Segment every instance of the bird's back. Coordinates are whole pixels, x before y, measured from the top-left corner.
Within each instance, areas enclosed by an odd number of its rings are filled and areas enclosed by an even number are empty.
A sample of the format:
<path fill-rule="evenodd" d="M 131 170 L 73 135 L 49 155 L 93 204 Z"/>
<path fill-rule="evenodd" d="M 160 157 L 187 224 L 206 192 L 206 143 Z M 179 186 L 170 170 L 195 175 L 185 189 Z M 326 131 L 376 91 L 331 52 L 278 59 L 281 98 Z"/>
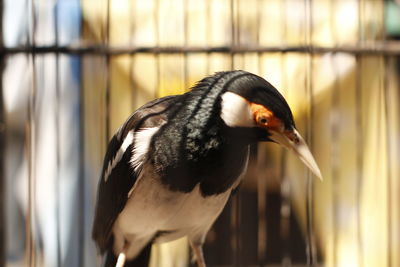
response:
<path fill-rule="evenodd" d="M 156 127 L 164 123 L 168 113 L 173 106 L 172 103 L 181 96 L 169 96 L 148 103 L 133 113 L 112 138 L 110 142 L 105 156 L 101 175 L 98 185 L 98 192 L 92 234 L 94 240 L 102 253 L 104 253 L 112 241 L 112 227 L 119 214 L 123 209 L 128 199 L 127 195 L 136 181 L 138 175 L 133 170 L 130 162 L 133 155 L 133 143 L 129 144 L 125 149 L 121 149 L 128 136 L 138 130 L 144 128 Z"/>

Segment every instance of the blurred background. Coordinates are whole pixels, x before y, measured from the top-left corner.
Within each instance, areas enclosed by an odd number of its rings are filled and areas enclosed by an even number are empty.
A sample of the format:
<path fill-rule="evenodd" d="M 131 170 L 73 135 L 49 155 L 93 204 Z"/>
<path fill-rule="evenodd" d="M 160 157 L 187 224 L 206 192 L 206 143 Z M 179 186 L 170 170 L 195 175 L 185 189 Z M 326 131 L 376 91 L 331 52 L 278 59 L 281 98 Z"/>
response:
<path fill-rule="evenodd" d="M 239 192 L 233 197 L 208 235 L 205 250 L 207 266 L 372 266 L 389 267 L 400 266 L 400 111 L 399 83 L 400 27 L 400 0 L 364 0 L 2 0 L 0 7 L 0 257 L 0 266 L 100 266 L 101 260 L 90 237 L 97 183 L 108 140 L 131 113 L 146 102 L 160 96 L 185 92 L 198 80 L 217 71 L 241 69 L 261 75 L 275 86 L 285 96 L 293 110 L 298 129 L 310 145 L 324 177 L 324 182 L 314 179 L 299 160 L 273 143 L 252 147 L 252 159 L 247 176 Z M 190 256 L 186 238 L 153 248 L 151 267 L 189 267 Z"/>

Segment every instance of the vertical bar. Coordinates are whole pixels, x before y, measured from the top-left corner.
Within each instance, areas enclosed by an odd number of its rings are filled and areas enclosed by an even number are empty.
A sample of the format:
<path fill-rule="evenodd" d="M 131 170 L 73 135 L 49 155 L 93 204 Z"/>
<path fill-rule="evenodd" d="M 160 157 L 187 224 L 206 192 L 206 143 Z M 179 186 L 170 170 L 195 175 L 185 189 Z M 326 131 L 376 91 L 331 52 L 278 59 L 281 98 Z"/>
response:
<path fill-rule="evenodd" d="M 5 110 L 3 98 L 3 84 L 2 80 L 3 76 L 4 65 L 5 59 L 3 54 L 0 58 L 0 115 L 0 215 L 4 219 L 6 215 L 5 204 L 5 186 L 6 182 L 5 171 L 5 157 L 6 135 L 6 131 Z M 3 219 L 0 222 L 0 266 L 5 266 L 6 260 L 6 256 L 5 235 L 6 229 L 5 220 Z M 0 3 L 0 48 L 4 48 L 3 33 L 3 21 L 4 1 L 2 0 Z"/>
<path fill-rule="evenodd" d="M 106 81 L 106 93 L 105 98 L 106 112 L 105 116 L 106 120 L 106 140 L 105 145 L 109 142 L 110 138 L 111 122 L 110 123 L 111 117 L 110 119 L 111 107 L 110 102 L 111 94 L 110 89 L 111 91 L 111 73 L 110 75 L 111 69 L 110 65 L 111 66 L 110 62 L 111 60 L 111 56 L 107 53 L 105 56 L 106 72 L 105 77 Z M 110 31 L 111 9 L 111 0 L 105 0 L 107 1 L 106 12 L 106 32 L 105 36 L 106 36 L 105 40 L 107 47 L 110 47 Z"/>
<path fill-rule="evenodd" d="M 183 10 L 183 25 L 184 31 L 183 29 L 184 37 L 184 48 L 187 48 L 188 44 L 188 0 L 182 0 Z M 189 76 L 188 58 L 188 54 L 186 51 L 183 55 L 184 59 L 184 90 L 188 90 L 189 86 L 189 81 L 188 74 Z"/>
<path fill-rule="evenodd" d="M 211 0 L 205 0 L 206 2 L 206 37 L 207 41 L 206 46 L 209 47 L 211 46 L 211 31 L 212 29 L 210 21 L 211 17 Z M 211 67 L 210 68 L 211 54 L 208 52 L 207 51 L 206 58 L 207 58 L 206 65 L 206 74 L 209 75 L 210 75 L 210 71 Z"/>
<path fill-rule="evenodd" d="M 135 54 L 132 53 L 130 56 L 129 74 L 130 78 L 131 88 L 131 97 L 132 109 L 135 109 L 137 105 L 136 100 L 136 88 L 134 78 L 134 70 L 135 58 Z M 134 36 L 135 30 L 135 26 L 136 8 L 135 3 L 136 5 L 136 0 L 132 0 L 128 3 L 130 3 L 131 16 L 130 23 L 130 28 L 129 33 L 130 31 L 131 38 L 129 42 L 131 47 L 133 48 L 134 46 L 133 40 L 132 36 Z"/>
<path fill-rule="evenodd" d="M 287 151 L 281 148 L 281 156 L 280 163 L 281 161 L 280 170 L 280 176 L 282 177 L 280 190 L 281 196 L 281 209 L 280 213 L 281 217 L 280 224 L 281 232 L 280 234 L 282 242 L 282 266 L 291 266 L 290 242 L 290 237 L 291 233 L 290 229 L 291 213 L 292 215 L 291 206 L 291 184 L 289 179 L 286 174 L 286 169 Z M 282 65 L 282 73 L 284 73 L 285 80 L 286 82 L 286 66 Z M 286 54 L 282 54 L 282 64 L 286 64 L 285 63 L 285 58 Z M 287 84 L 287 82 L 284 83 Z"/>
<path fill-rule="evenodd" d="M 86 223 L 85 216 L 87 216 L 85 213 L 87 205 L 88 200 L 88 196 L 85 196 L 85 192 L 89 192 L 86 187 L 85 170 L 85 131 L 84 110 L 85 112 L 84 103 L 84 85 L 82 71 L 79 72 L 80 77 L 79 108 L 79 144 L 78 142 L 79 150 L 79 180 L 78 191 L 79 203 L 82 203 L 82 207 L 79 211 L 78 217 L 78 221 L 80 226 L 78 236 L 79 243 L 78 244 L 78 259 L 79 267 L 83 267 L 85 262 L 84 254 L 86 249 L 85 246 L 86 239 L 85 238 L 85 227 Z M 82 59 L 80 59 L 80 70 L 82 70 Z"/>
<path fill-rule="evenodd" d="M 391 171 L 391 125 L 389 119 L 389 92 L 389 63 L 388 56 L 383 55 L 382 75 L 384 75 L 383 78 L 384 107 L 385 117 L 385 127 L 386 133 L 385 140 L 386 138 L 387 161 L 387 199 L 387 212 L 388 216 L 387 243 L 388 241 L 387 247 L 388 267 L 392 267 L 392 259 L 391 255 L 392 251 L 392 216 L 391 212 L 392 206 L 391 201 L 392 197 L 391 190 L 392 185 L 391 178 L 392 180 Z M 386 47 L 386 32 L 385 21 L 386 11 L 385 6 L 386 2 L 381 2 L 382 8 L 381 20 L 382 28 L 382 35 L 384 47 Z"/>
<path fill-rule="evenodd" d="M 55 205 L 56 209 L 55 212 L 56 216 L 55 220 L 56 224 L 56 242 L 57 250 L 56 248 L 57 258 L 57 266 L 61 266 L 61 243 L 60 236 L 61 232 L 60 221 L 60 168 L 60 110 L 60 76 L 59 57 L 60 57 L 59 53 L 55 53 L 56 60 L 55 79 L 55 104 L 56 102 L 55 109 L 56 141 L 56 162 L 55 201 L 56 201 Z M 55 39 L 55 46 L 58 47 L 59 45 L 59 36 L 58 13 L 58 0 L 57 0 L 54 9 L 54 15 L 55 25 L 54 29 Z"/>
<path fill-rule="evenodd" d="M 356 141 L 357 153 L 357 171 L 356 192 L 357 214 L 357 242 L 358 246 L 357 250 L 358 262 L 358 266 L 362 267 L 364 266 L 363 253 L 363 247 L 362 224 L 362 217 L 361 213 L 362 195 L 361 189 L 363 184 L 363 147 L 364 139 L 363 135 L 362 110 L 362 85 L 361 81 L 362 69 L 362 56 L 357 53 L 355 57 L 356 61 L 356 66 L 355 70 L 356 80 L 356 121 L 357 129 L 361 129 L 357 135 Z M 363 33 L 364 17 L 363 0 L 358 0 L 358 45 L 361 46 L 363 45 Z"/>
<path fill-rule="evenodd" d="M 292 262 L 290 252 L 290 235 L 291 233 L 290 228 L 291 212 L 292 214 L 290 201 L 291 188 L 290 181 L 286 175 L 286 162 L 287 154 L 284 150 L 281 155 L 281 174 L 283 178 L 282 181 L 280 190 L 282 200 L 280 212 L 281 219 L 280 222 L 281 232 L 280 234 L 282 242 L 282 263 L 281 261 L 282 266 L 291 266 Z"/>
<path fill-rule="evenodd" d="M 337 266 L 337 255 L 338 225 L 337 225 L 339 213 L 338 201 L 339 201 L 338 191 L 340 190 L 338 181 L 339 177 L 339 135 L 340 119 L 338 118 L 339 100 L 340 99 L 339 90 L 338 80 L 339 76 L 339 71 L 338 67 L 336 63 L 336 52 L 331 55 L 331 64 L 333 69 L 334 75 L 334 81 L 331 99 L 331 106 L 330 129 L 332 141 L 331 150 L 331 167 L 332 197 L 332 217 L 333 237 L 333 241 L 332 250 L 333 260 L 332 264 L 334 267 Z M 330 0 L 330 24 L 332 40 L 334 47 L 337 43 L 337 35 L 333 15 L 336 10 L 335 0 Z"/>
<path fill-rule="evenodd" d="M 256 27 L 257 29 L 256 42 L 259 47 L 261 46 L 261 29 L 262 11 L 261 13 L 262 5 L 262 0 L 257 0 L 256 5 L 257 10 L 256 15 Z M 261 71 L 263 67 L 262 64 L 262 54 L 261 52 L 257 52 L 257 56 L 258 64 L 257 68 L 258 70 L 258 75 L 262 76 L 262 71 Z"/>
<path fill-rule="evenodd" d="M 357 135 L 356 141 L 357 153 L 357 169 L 356 192 L 357 214 L 357 239 L 358 249 L 357 253 L 358 259 L 358 266 L 363 267 L 363 250 L 362 225 L 361 207 L 362 201 L 362 194 L 361 190 L 363 183 L 363 142 L 364 144 L 363 138 L 362 109 L 362 85 L 361 81 L 362 69 L 362 59 L 360 55 L 356 55 L 356 66 L 355 70 L 356 80 L 356 104 L 355 102 L 356 110 L 356 121 L 357 129 L 361 129 L 360 130 Z"/>
<path fill-rule="evenodd" d="M 267 218 L 266 214 L 267 198 L 267 182 L 262 175 L 258 175 L 257 180 L 257 195 L 258 217 L 258 241 L 257 245 L 258 253 L 257 251 L 258 259 L 258 264 L 262 265 L 266 265 L 267 245 Z M 257 0 L 257 16 L 256 20 L 257 26 L 257 44 L 260 45 L 260 38 L 261 31 L 260 31 L 262 15 L 261 10 L 262 0 Z M 258 73 L 261 77 L 263 73 L 262 57 L 262 53 L 258 52 L 257 56 L 258 60 Z M 264 153 L 260 153 L 259 144 L 257 147 L 257 162 L 263 162 Z"/>
<path fill-rule="evenodd" d="M 280 172 L 282 177 L 280 191 L 282 202 L 281 200 L 280 215 L 281 217 L 280 222 L 280 226 L 281 230 L 280 235 L 282 242 L 282 260 L 281 262 L 282 266 L 291 266 L 292 261 L 291 256 L 290 250 L 291 234 L 290 226 L 292 213 L 291 208 L 291 186 L 290 181 L 286 174 L 286 168 L 287 152 L 283 150 L 281 154 L 281 161 Z"/>
<path fill-rule="evenodd" d="M 240 209 L 240 190 L 236 194 L 232 199 L 232 211 L 231 216 L 232 222 L 231 220 L 233 231 L 233 238 L 232 243 L 234 244 L 233 249 L 233 266 L 238 267 L 241 265 L 240 258 L 241 260 L 240 249 L 240 214 L 241 216 Z M 236 0 L 230 0 L 231 26 L 231 47 L 237 46 L 238 36 L 238 8 L 237 6 L 238 4 Z M 231 70 L 235 69 L 235 62 L 234 57 L 236 56 L 232 53 L 230 54 L 231 60 Z"/>
<path fill-rule="evenodd" d="M 237 193 L 232 197 L 231 202 L 232 200 L 230 221 L 231 219 L 232 238 L 230 241 L 232 245 L 232 253 L 231 253 L 233 260 L 232 266 L 239 267 L 239 246 L 238 248 L 239 242 L 238 243 L 239 237 L 238 238 L 239 231 L 239 227 L 238 223 L 240 214 L 238 214 L 239 210 L 239 192 L 235 192 Z"/>
<path fill-rule="evenodd" d="M 391 163 L 391 154 L 392 156 L 391 149 L 391 128 L 389 112 L 389 70 L 389 61 L 387 56 L 383 56 L 383 73 L 384 77 L 383 81 L 384 99 L 385 124 L 386 128 L 386 137 L 385 135 L 386 140 L 387 160 L 387 198 L 388 230 L 387 234 L 388 240 L 387 248 L 388 266 L 389 267 L 393 266 L 392 259 L 391 255 L 393 246 L 392 245 L 393 240 L 392 229 L 392 216 L 391 212 L 392 208 L 392 204 L 391 201 L 392 197 L 391 190 L 392 186 Z"/>
<path fill-rule="evenodd" d="M 312 37 L 313 33 L 312 28 L 312 0 L 306 1 L 305 2 L 305 12 L 307 21 L 306 34 L 305 38 L 306 40 L 306 45 L 311 49 L 309 49 L 307 69 L 306 86 L 309 107 L 307 116 L 307 120 L 306 139 L 312 150 L 313 145 L 313 141 L 312 137 L 313 127 L 312 123 L 313 117 L 313 82 L 312 78 L 313 68 L 313 56 L 311 48 L 312 44 Z M 307 228 L 307 262 L 308 266 L 315 266 L 317 262 L 316 251 L 315 237 L 313 220 L 314 200 L 314 189 L 313 178 L 310 171 L 307 169 L 306 196 L 306 206 Z"/>
<path fill-rule="evenodd" d="M 338 177 L 339 179 L 339 145 L 338 141 L 339 137 L 339 124 L 340 122 L 338 116 L 339 97 L 338 74 L 338 69 L 337 65 L 335 61 L 335 54 L 332 54 L 331 58 L 331 62 L 334 72 L 335 77 L 334 82 L 333 91 L 331 99 L 331 110 L 330 127 L 332 143 L 331 148 L 331 166 L 332 196 L 332 214 L 333 236 L 333 260 L 332 265 L 335 266 L 337 265 L 337 248 L 338 230 L 337 232 L 338 225 L 337 225 L 339 213 L 339 209 L 338 204 L 339 198 L 338 194 L 339 188 Z"/>
<path fill-rule="evenodd" d="M 86 187 L 85 174 L 85 170 L 84 166 L 86 166 L 85 161 L 85 137 L 84 108 L 84 84 L 82 72 L 82 63 L 83 59 L 81 55 L 79 62 L 80 63 L 79 70 L 80 91 L 79 94 L 79 146 L 79 176 L 78 195 L 80 203 L 84 203 L 83 207 L 79 211 L 78 218 L 79 226 L 79 239 L 78 247 L 79 267 L 83 267 L 85 260 L 84 254 L 86 249 L 85 248 L 85 241 L 86 243 L 85 234 L 85 224 L 86 226 L 85 218 L 85 214 L 87 203 L 88 196 L 85 195 L 85 192 L 88 192 Z M 79 0 L 80 14 L 80 18 L 81 20 L 79 24 L 81 28 L 83 24 L 82 0 Z M 82 27 L 79 31 L 82 32 Z"/>
<path fill-rule="evenodd" d="M 238 27 L 237 23 L 236 10 L 235 5 L 236 7 L 237 2 L 234 0 L 230 0 L 230 4 L 231 24 L 231 45 L 229 46 L 233 47 L 237 46 L 237 36 L 236 27 Z M 234 68 L 234 55 L 232 51 L 230 55 L 231 57 L 231 70 L 235 69 Z"/>
<path fill-rule="evenodd" d="M 160 4 L 160 0 L 154 0 L 154 12 L 153 17 L 155 24 L 155 37 L 156 47 L 160 47 L 160 33 L 159 24 L 160 20 L 159 16 Z M 154 96 L 157 97 L 160 90 L 161 80 L 161 68 L 160 55 L 158 52 L 155 56 L 156 64 L 156 90 Z"/>
<path fill-rule="evenodd" d="M 82 77 L 82 71 L 79 72 L 80 87 L 79 94 L 79 141 L 78 145 L 79 155 L 79 168 L 78 172 L 79 178 L 78 189 L 78 193 L 79 203 L 82 203 L 82 207 L 79 209 L 78 218 L 79 227 L 78 228 L 78 261 L 79 267 L 83 267 L 85 261 L 84 256 L 85 250 L 85 224 L 86 226 L 85 218 L 85 214 L 87 203 L 87 196 L 85 196 L 85 192 L 87 192 L 86 186 L 85 175 L 85 142 L 84 138 L 85 134 L 84 111 L 84 83 Z M 82 70 L 82 57 L 80 60 L 80 70 Z"/>
<path fill-rule="evenodd" d="M 235 200 L 236 216 L 236 247 L 237 251 L 235 259 L 235 263 L 234 266 L 240 267 L 245 263 L 243 262 L 242 261 L 242 255 L 241 240 L 241 218 L 242 214 L 241 210 L 243 198 L 241 197 L 241 193 L 238 189 Z M 236 39 L 234 43 L 235 46 L 239 46 L 240 40 L 240 19 L 239 4 L 238 0 L 234 0 L 233 13 L 234 15 L 235 13 L 236 20 L 233 28 L 236 29 Z M 232 69 L 235 69 L 234 58 L 235 55 L 231 55 L 233 56 L 232 65 Z"/>
<path fill-rule="evenodd" d="M 26 129 L 27 127 L 27 148 L 28 170 L 28 199 L 26 221 L 26 233 L 27 237 L 26 242 L 27 262 L 29 267 L 36 266 L 35 259 L 35 244 L 34 242 L 35 238 L 34 234 L 35 218 L 35 186 L 36 178 L 35 180 L 36 172 L 35 158 L 36 150 L 36 111 L 36 97 L 37 91 L 35 57 L 35 47 L 36 43 L 35 39 L 36 33 L 36 23 L 35 0 L 29 0 L 31 20 L 31 27 L 29 27 L 28 41 L 32 48 L 31 55 L 29 57 L 32 69 L 31 73 L 32 75 L 32 85 L 30 89 L 28 101 L 28 119 Z"/>
<path fill-rule="evenodd" d="M 287 152 L 285 149 L 281 149 L 281 162 L 280 171 L 282 179 L 281 186 L 281 219 L 280 223 L 281 231 L 280 235 L 282 240 L 282 262 L 281 262 L 283 266 L 291 266 L 292 261 L 290 251 L 290 237 L 291 233 L 290 229 L 291 213 L 292 215 L 291 206 L 291 200 L 290 196 L 291 192 L 291 184 L 289 179 L 286 174 L 286 168 Z M 288 86 L 286 71 L 287 68 L 286 63 L 286 59 L 287 55 L 284 51 L 280 55 L 282 79 L 282 87 L 283 91 L 287 93 L 287 84 Z M 286 12 L 288 5 L 286 0 L 281 1 L 281 11 L 283 19 L 282 24 L 283 31 L 282 32 L 282 40 L 287 40 L 287 17 Z"/>
<path fill-rule="evenodd" d="M 267 246 L 268 245 L 267 240 L 267 218 L 266 214 L 267 200 L 267 186 L 266 181 L 265 177 L 257 177 L 257 183 L 258 217 L 258 264 L 262 265 L 266 264 Z M 260 162 L 260 151 L 258 151 L 258 159 Z"/>
<path fill-rule="evenodd" d="M 364 21 L 364 0 L 359 0 L 358 3 L 358 41 L 359 45 L 363 45 L 364 37 L 363 27 Z"/>
<path fill-rule="evenodd" d="M 313 196 L 314 188 L 312 179 L 311 175 L 307 175 L 306 191 L 307 196 L 306 200 L 307 232 L 307 266 L 315 266 L 316 264 L 316 256 L 314 240 L 314 236 L 313 215 Z"/>
<path fill-rule="evenodd" d="M 206 32 L 206 36 L 205 36 L 207 41 L 206 46 L 211 47 L 211 36 L 212 28 L 213 30 L 210 20 L 211 22 L 211 0 L 205 0 L 206 4 Z M 211 68 L 210 64 L 211 58 L 211 53 L 207 52 L 206 55 L 206 75 L 210 75 Z"/>
<path fill-rule="evenodd" d="M 377 103 L 377 114 L 378 112 L 377 120 L 376 135 L 376 139 L 375 141 L 378 146 L 384 146 L 384 138 L 386 138 L 385 133 L 382 134 L 381 129 L 385 127 L 385 118 L 382 118 L 382 113 L 384 117 L 385 116 L 384 97 L 383 87 L 384 79 L 384 70 L 383 61 L 381 56 L 376 56 L 378 57 L 373 58 L 377 60 L 377 78 L 379 82 L 379 83 L 376 89 L 377 91 L 377 99 L 375 100 Z M 383 263 L 388 263 L 383 260 L 385 256 L 387 256 L 388 250 L 387 252 L 388 247 L 386 247 L 386 255 L 384 256 L 382 255 L 382 265 L 387 267 L 387 265 Z M 385 234 L 383 231 L 382 235 L 386 235 L 387 233 L 387 228 Z M 385 185 L 387 185 L 387 181 L 384 181 Z M 383 218 L 382 222 L 383 220 L 388 218 L 386 217 L 387 218 Z M 387 207 L 383 207 L 386 208 L 387 210 Z M 385 160 L 384 158 L 383 161 Z"/>

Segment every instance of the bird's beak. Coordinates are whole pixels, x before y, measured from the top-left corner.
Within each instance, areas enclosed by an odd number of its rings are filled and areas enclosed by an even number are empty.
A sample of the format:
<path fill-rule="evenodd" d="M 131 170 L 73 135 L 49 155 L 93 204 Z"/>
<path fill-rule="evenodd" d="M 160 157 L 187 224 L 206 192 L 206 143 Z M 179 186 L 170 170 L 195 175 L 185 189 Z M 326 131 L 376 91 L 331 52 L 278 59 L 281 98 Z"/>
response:
<path fill-rule="evenodd" d="M 271 136 L 268 137 L 275 142 L 282 145 L 288 149 L 293 151 L 300 159 L 311 171 L 313 174 L 322 180 L 322 176 L 319 168 L 315 160 L 303 138 L 301 136 L 294 127 L 292 131 L 287 131 L 281 132 L 274 130 L 270 130 Z"/>

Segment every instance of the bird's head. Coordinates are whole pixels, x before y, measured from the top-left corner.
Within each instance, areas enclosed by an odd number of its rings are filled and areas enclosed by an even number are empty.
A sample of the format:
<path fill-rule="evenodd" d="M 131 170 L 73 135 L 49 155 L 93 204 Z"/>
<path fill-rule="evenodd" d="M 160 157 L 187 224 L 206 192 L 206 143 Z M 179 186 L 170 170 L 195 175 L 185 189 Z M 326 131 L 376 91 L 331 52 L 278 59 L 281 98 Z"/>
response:
<path fill-rule="evenodd" d="M 322 179 L 321 173 L 307 145 L 299 133 L 296 129 L 292 113 L 289 106 L 286 101 L 276 88 L 259 76 L 245 72 L 244 71 L 243 74 L 231 79 L 226 86 L 226 90 L 221 97 L 221 118 L 228 127 L 237 128 L 249 128 L 255 131 L 258 141 L 271 141 L 277 143 L 294 152 L 309 169 L 318 177 Z"/>

